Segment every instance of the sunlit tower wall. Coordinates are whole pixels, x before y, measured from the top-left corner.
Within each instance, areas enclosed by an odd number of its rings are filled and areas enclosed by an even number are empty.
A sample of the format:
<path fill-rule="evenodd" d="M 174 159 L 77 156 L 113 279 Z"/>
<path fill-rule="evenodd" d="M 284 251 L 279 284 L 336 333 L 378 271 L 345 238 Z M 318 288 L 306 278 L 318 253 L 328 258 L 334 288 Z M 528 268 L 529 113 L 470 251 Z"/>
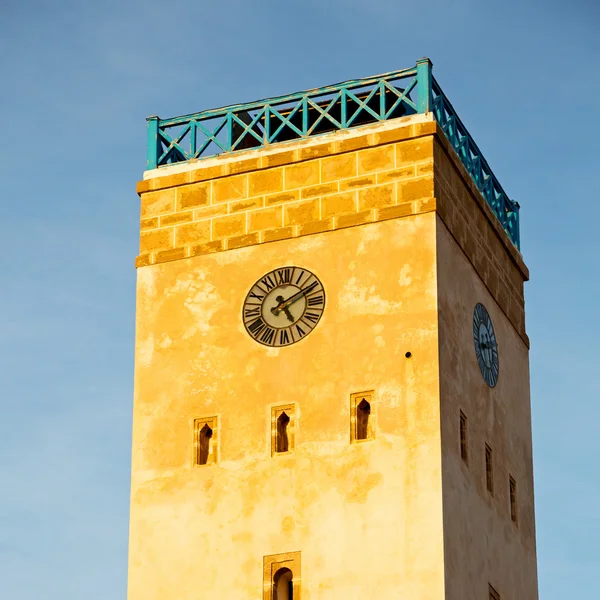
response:
<path fill-rule="evenodd" d="M 537 599 L 528 350 L 523 289 L 529 273 L 519 250 L 519 206 L 511 201 L 432 74 L 431 61 L 422 58 L 413 68 L 255 102 L 170 119 L 148 118 L 148 167 L 137 187 L 141 200 L 140 253 L 137 259 L 135 373 L 128 600 L 195 600 L 206 597 L 236 600 L 354 600 L 379 597 L 412 600 Z"/>

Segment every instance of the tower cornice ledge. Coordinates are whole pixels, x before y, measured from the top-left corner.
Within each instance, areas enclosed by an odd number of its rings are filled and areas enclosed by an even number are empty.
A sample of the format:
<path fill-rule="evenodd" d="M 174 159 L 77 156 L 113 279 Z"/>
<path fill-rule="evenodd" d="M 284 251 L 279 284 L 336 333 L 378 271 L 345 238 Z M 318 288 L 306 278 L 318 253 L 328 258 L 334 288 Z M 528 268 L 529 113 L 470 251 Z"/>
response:
<path fill-rule="evenodd" d="M 219 251 L 346 227 L 436 210 L 452 232 L 451 220 L 454 216 L 453 201 L 444 191 L 452 177 L 450 168 L 455 171 L 525 281 L 529 280 L 529 271 L 521 255 L 481 194 L 432 113 L 425 113 L 323 135 L 299 141 L 275 144 L 262 148 L 223 154 L 210 158 L 189 161 L 146 171 L 136 190 L 142 199 L 142 230 L 147 231 L 185 221 L 173 216 L 181 210 L 181 203 L 176 202 L 177 188 L 183 194 L 193 193 L 194 184 L 206 184 L 208 196 L 217 183 L 231 178 L 262 172 L 266 178 L 269 172 L 301 163 L 320 167 L 319 162 L 335 155 L 350 154 L 430 136 L 435 138 L 435 150 L 428 156 L 422 154 L 415 156 L 415 171 L 406 170 L 395 177 L 391 172 L 377 173 L 372 182 L 368 175 L 345 183 L 340 181 L 339 189 L 323 189 L 324 194 L 317 199 L 322 203 L 325 197 L 338 193 L 341 188 L 356 190 L 382 182 L 394 181 L 404 192 L 391 206 L 373 207 L 366 211 L 357 205 L 354 211 L 328 214 L 327 218 L 289 224 L 289 230 L 283 223 L 257 231 L 245 230 L 232 239 L 213 234 L 201 244 L 178 245 L 175 241 L 167 247 L 144 253 L 143 245 L 135 266 L 142 266 Z M 278 199 L 257 194 L 257 202 L 249 206 L 248 212 L 264 206 L 293 204 L 308 194 L 301 187 L 298 195 L 288 181 L 277 192 L 291 192 Z M 225 206 L 211 195 L 209 199 L 212 210 L 199 210 L 188 216 L 190 221 L 200 221 L 233 213 L 239 205 Z M 144 204 L 156 204 L 157 192 L 162 192 L 164 197 L 173 196 L 172 201 L 158 202 L 161 206 L 144 210 Z M 423 195 L 426 185 L 416 186 L 424 177 L 435 185 Z M 409 186 L 399 186 L 400 181 L 408 182 L 411 178 L 418 190 L 411 194 Z M 443 168 L 427 171 L 427 163 L 447 163 Z M 391 170 L 405 166 L 408 161 L 396 160 Z M 245 199 L 252 197 L 252 190 L 246 190 Z M 158 217 L 144 223 L 144 216 Z M 319 173 L 319 183 L 326 183 Z"/>

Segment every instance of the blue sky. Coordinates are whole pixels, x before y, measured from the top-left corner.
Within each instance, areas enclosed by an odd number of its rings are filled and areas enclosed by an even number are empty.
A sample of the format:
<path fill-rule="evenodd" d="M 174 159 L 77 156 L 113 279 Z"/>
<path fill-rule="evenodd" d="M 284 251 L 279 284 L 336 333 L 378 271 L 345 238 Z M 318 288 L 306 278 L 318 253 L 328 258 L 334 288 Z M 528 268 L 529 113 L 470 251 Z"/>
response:
<path fill-rule="evenodd" d="M 600 123 L 600 5 L 595 0 L 495 2 L 430 0 L 427 5 L 396 0 L 215 1 L 210 2 L 138 0 L 60 1 L 0 0 L 0 182 L 1 288 L 0 551 L 0 597 L 9 600 L 125 599 L 134 323 L 134 291 L 139 205 L 134 186 L 145 166 L 145 117 L 154 113 L 167 117 L 408 67 L 424 54 L 432 59 L 436 76 L 510 196 L 521 202 L 522 252 L 533 276 L 526 288 L 528 333 L 530 337 L 540 599 L 549 600 L 595 596 L 600 558 L 600 453 L 598 356 L 599 246 L 600 200 L 598 190 Z"/>

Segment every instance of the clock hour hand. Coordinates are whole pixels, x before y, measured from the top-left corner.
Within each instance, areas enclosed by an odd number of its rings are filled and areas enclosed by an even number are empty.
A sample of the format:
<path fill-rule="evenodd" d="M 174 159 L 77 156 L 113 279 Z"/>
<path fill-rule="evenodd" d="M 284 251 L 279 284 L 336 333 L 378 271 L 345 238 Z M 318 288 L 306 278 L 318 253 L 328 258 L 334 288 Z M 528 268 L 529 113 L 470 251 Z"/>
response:
<path fill-rule="evenodd" d="M 271 312 L 277 316 L 281 310 L 283 310 L 287 318 L 292 323 L 294 319 L 288 308 L 288 307 L 285 303 L 284 297 L 280 295 L 276 297 L 278 305 L 271 308 Z"/>
<path fill-rule="evenodd" d="M 491 343 L 493 342 L 488 343 L 484 342 L 481 342 L 481 348 L 485 350 L 486 349 L 490 349 L 495 348 L 497 347 L 497 343 Z"/>

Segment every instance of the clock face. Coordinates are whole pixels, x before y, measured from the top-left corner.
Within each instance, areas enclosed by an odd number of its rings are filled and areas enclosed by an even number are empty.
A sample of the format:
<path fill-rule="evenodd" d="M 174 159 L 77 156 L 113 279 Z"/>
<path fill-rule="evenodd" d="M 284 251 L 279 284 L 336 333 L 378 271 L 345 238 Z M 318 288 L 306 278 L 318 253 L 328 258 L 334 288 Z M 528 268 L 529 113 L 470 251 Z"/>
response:
<path fill-rule="evenodd" d="M 475 351 L 480 370 L 485 380 L 489 387 L 495 387 L 498 379 L 499 369 L 499 359 L 497 342 L 492 322 L 486 308 L 479 302 L 475 307 L 473 317 L 473 331 Z"/>
<path fill-rule="evenodd" d="M 250 290 L 244 302 L 242 315 L 244 325 L 249 335 L 259 343 L 269 346 L 277 347 L 290 345 L 299 341 L 311 332 L 320 320 L 325 306 L 325 294 L 323 286 L 318 278 L 308 270 L 298 267 L 281 267 L 270 272 L 256 282 Z"/>

